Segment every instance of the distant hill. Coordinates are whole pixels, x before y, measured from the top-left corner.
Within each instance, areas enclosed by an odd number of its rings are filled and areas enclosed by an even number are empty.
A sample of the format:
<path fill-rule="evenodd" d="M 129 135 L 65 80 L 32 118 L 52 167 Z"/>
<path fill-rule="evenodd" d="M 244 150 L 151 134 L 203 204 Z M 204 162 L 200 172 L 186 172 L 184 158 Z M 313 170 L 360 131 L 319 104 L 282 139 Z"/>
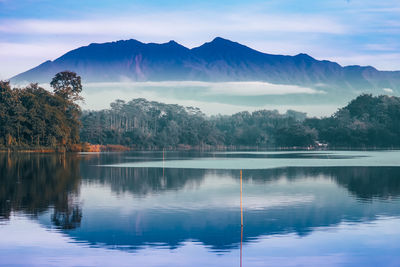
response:
<path fill-rule="evenodd" d="M 186 81 L 190 80 L 203 81 L 263 81 L 278 84 L 285 84 L 307 86 L 315 88 L 323 88 L 326 92 L 339 90 L 346 91 L 373 91 L 380 92 L 386 88 L 396 92 L 400 92 L 400 71 L 380 71 L 370 66 L 348 66 L 344 67 L 334 62 L 323 60 L 317 60 L 306 54 L 300 54 L 292 56 L 266 54 L 235 42 L 218 37 L 212 41 L 195 48 L 189 49 L 173 41 L 161 44 L 149 43 L 143 43 L 133 39 L 129 40 L 97 44 L 92 44 L 71 51 L 53 61 L 47 61 L 36 67 L 11 78 L 11 83 L 38 82 L 48 82 L 58 71 L 71 70 L 81 75 L 84 82 L 93 82 L 140 81 Z"/>

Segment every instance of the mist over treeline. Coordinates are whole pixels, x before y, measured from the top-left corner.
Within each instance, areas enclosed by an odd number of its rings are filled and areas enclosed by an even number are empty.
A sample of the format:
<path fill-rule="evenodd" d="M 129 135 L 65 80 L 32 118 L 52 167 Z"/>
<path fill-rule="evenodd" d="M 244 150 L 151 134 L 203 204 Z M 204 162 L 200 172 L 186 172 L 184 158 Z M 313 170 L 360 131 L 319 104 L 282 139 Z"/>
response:
<path fill-rule="evenodd" d="M 66 71 L 57 74 L 50 83 L 54 92 L 47 91 L 36 84 L 31 84 L 23 88 L 11 88 L 10 83 L 5 81 L 0 82 L 0 149 L 16 149 L 51 148 L 55 150 L 85 151 L 85 144 L 112 145 L 120 145 L 135 149 L 169 149 L 192 148 L 196 149 L 209 148 L 266 148 L 323 147 L 328 146 L 334 148 L 400 148 L 400 98 L 386 95 L 376 96 L 365 94 L 361 95 L 329 117 L 323 118 L 307 118 L 305 113 L 290 110 L 283 114 L 275 110 L 261 110 L 250 113 L 246 111 L 230 115 L 207 116 L 196 107 L 185 107 L 174 104 L 165 104 L 140 98 L 129 101 L 115 100 L 108 109 L 97 111 L 81 111 L 77 101 L 83 99 L 80 95 L 82 90 L 81 79 L 76 73 Z"/>

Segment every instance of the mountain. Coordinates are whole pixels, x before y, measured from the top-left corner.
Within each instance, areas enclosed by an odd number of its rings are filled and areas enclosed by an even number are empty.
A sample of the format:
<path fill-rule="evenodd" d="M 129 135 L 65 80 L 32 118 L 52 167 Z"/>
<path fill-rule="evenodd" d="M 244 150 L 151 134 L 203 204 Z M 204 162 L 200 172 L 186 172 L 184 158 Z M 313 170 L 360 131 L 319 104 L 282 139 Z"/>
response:
<path fill-rule="evenodd" d="M 11 78 L 11 83 L 42 82 L 49 82 L 56 72 L 67 70 L 76 71 L 82 78 L 84 82 L 112 82 L 129 80 L 134 81 L 186 81 L 190 80 L 203 81 L 263 81 L 278 84 L 286 84 L 322 88 L 327 91 L 338 90 L 346 91 L 350 90 L 357 91 L 390 89 L 396 92 L 400 92 L 400 71 L 379 71 L 373 67 L 351 66 L 343 67 L 337 63 L 325 60 L 317 60 L 306 54 L 300 54 L 293 56 L 266 54 L 232 41 L 218 37 L 213 40 L 198 47 L 189 49 L 173 41 L 161 44 L 149 43 L 143 43 L 133 39 L 129 40 L 97 44 L 92 44 L 71 51 L 53 61 L 47 61 L 36 67 Z"/>

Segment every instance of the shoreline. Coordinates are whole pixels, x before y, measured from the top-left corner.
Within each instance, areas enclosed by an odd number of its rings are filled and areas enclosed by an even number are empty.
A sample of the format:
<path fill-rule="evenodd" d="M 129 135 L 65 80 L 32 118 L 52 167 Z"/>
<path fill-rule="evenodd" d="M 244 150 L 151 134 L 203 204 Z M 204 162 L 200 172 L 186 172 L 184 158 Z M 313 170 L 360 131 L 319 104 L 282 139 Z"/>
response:
<path fill-rule="evenodd" d="M 73 149 L 59 148 L 0 148 L 0 153 L 40 153 L 44 154 L 63 153 L 91 153 L 114 152 L 124 152 L 135 151 L 139 152 L 142 151 L 149 152 L 168 151 L 172 152 L 195 151 L 203 152 L 208 151 L 239 151 L 237 152 L 246 151 L 322 151 L 381 151 L 400 150 L 400 148 L 394 147 L 326 147 L 322 148 L 316 147 L 225 147 L 219 146 L 213 147 L 209 146 L 205 147 L 193 146 L 181 146 L 174 148 L 169 147 L 167 148 L 138 148 L 119 145 L 107 145 L 91 144 L 89 145 L 80 145 L 79 148 L 73 146 Z"/>

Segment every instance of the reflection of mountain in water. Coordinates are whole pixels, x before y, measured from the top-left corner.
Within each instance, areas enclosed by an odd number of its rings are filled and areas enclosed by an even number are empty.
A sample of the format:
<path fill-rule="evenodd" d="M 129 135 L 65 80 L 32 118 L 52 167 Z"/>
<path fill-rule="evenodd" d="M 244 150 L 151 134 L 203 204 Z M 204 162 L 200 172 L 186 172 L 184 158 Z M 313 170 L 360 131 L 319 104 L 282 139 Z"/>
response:
<path fill-rule="evenodd" d="M 84 225 L 75 232 L 68 233 L 75 239 L 88 241 L 93 244 L 102 244 L 133 249 L 150 244 L 162 244 L 174 248 L 186 240 L 197 240 L 216 250 L 224 250 L 238 246 L 240 239 L 240 210 L 229 205 L 223 200 L 231 201 L 233 196 L 239 197 L 237 181 L 238 171 L 212 171 L 193 169 L 164 169 L 164 177 L 162 169 L 150 168 L 136 169 L 124 168 L 102 168 L 94 180 L 110 185 L 114 192 L 129 192 L 138 198 L 148 194 L 152 198 L 157 195 L 168 194 L 172 189 L 178 194 L 195 185 L 203 198 L 222 200 L 218 207 L 202 205 L 191 208 L 192 202 L 180 203 L 184 210 L 165 208 L 157 208 L 149 210 L 135 207 L 129 214 L 121 214 L 122 207 L 115 207 L 107 211 L 108 217 L 95 212 L 90 212 L 91 220 L 99 218 L 98 224 Z M 245 195 L 261 200 L 269 195 L 279 192 L 284 196 L 298 196 L 301 203 L 252 209 L 248 208 L 244 211 L 245 223 L 244 241 L 248 242 L 264 235 L 295 233 L 301 236 L 306 235 L 316 228 L 333 226 L 345 221 L 356 222 L 375 219 L 380 215 L 400 216 L 399 201 L 388 203 L 380 200 L 396 197 L 400 192 L 400 182 L 397 177 L 398 168 L 353 168 L 290 168 L 266 170 L 245 170 Z M 217 180 L 224 177 L 233 177 L 232 185 L 224 185 L 232 193 L 222 192 L 215 192 L 208 188 L 210 179 Z M 312 201 L 301 202 L 302 197 L 311 195 L 315 197 Z M 337 184 L 349 189 L 356 198 L 341 189 Z M 370 199 L 370 203 L 363 203 L 356 199 Z M 278 185 L 284 180 L 288 181 L 285 186 Z M 208 184 L 207 189 L 202 189 L 204 183 Z M 257 188 L 268 188 L 263 191 L 257 191 Z M 171 202 L 178 201 L 180 199 L 170 199 Z M 83 229 L 86 225 L 90 231 Z M 83 172 L 84 179 L 88 176 Z M 89 172 L 93 176 L 93 170 Z M 168 203 L 172 206 L 176 203 Z M 360 184 L 356 182 L 359 178 Z"/>
<path fill-rule="evenodd" d="M 61 228 L 73 239 L 100 246 L 135 249 L 148 245 L 163 245 L 173 248 L 188 240 L 197 240 L 215 250 L 223 250 L 238 246 L 240 239 L 240 213 L 236 203 L 239 197 L 238 184 L 238 171 L 222 170 L 135 168 L 103 168 L 95 165 L 125 160 L 117 155 L 103 155 L 83 160 L 76 156 L 34 155 L 12 156 L 0 153 L 1 175 L 0 186 L 1 216 L 7 218 L 11 211 L 21 211 L 27 214 L 39 215 L 39 221 L 46 225 L 55 225 Z M 379 216 L 400 216 L 399 196 L 400 192 L 399 167 L 347 167 L 299 168 L 288 168 L 244 171 L 244 200 L 245 204 L 244 221 L 244 243 L 265 235 L 295 233 L 301 236 L 306 235 L 316 228 L 334 226 L 343 222 L 354 222 L 374 220 Z M 98 194 L 108 205 L 100 206 L 86 197 L 85 202 L 74 201 L 79 197 L 84 198 L 88 189 Z M 42 213 L 54 206 L 54 211 L 49 218 Z M 147 157 L 155 157 L 149 153 Z"/>

